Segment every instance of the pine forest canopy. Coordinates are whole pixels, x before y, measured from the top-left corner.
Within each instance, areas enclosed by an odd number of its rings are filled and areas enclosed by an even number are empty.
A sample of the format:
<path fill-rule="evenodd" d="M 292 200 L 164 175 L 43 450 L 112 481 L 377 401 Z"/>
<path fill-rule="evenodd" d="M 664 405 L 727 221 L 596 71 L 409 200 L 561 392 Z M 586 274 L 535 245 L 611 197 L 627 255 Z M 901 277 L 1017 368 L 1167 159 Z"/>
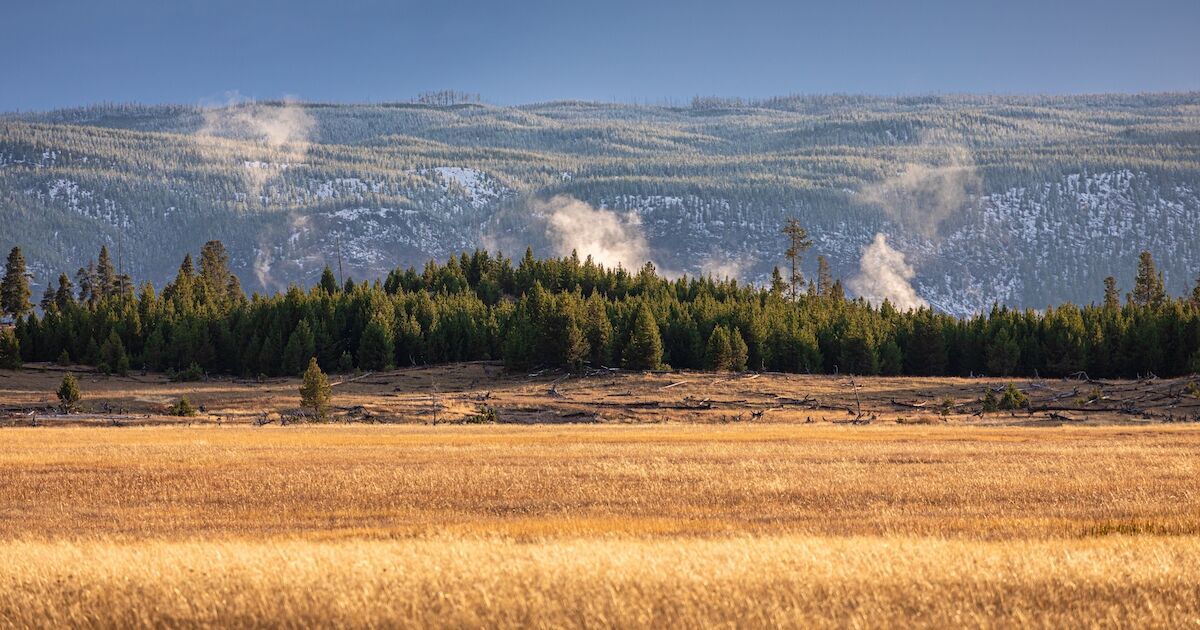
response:
<path fill-rule="evenodd" d="M 222 243 L 205 243 L 198 270 L 189 254 L 160 294 L 149 282 L 136 289 L 127 279 L 99 280 L 112 272 L 105 263 L 80 269 L 77 295 L 65 273 L 57 290 L 46 291 L 37 310 L 15 304 L 16 326 L 0 338 L 0 355 L 18 353 L 17 361 L 79 361 L 121 374 L 135 366 L 199 377 L 205 372 L 247 375 L 298 375 L 307 370 L 313 392 L 320 392 L 319 371 L 381 370 L 397 366 L 500 358 L 511 368 L 617 366 L 633 369 L 679 368 L 860 374 L 968 375 L 972 374 L 1065 376 L 1085 371 L 1090 377 L 1176 375 L 1200 371 L 1200 277 L 1188 297 L 1170 298 L 1150 254 L 1140 256 L 1136 283 L 1122 302 L 1114 279 L 1107 280 L 1105 302 L 1081 307 L 1068 303 L 1041 312 L 996 306 L 985 315 L 958 318 L 926 308 L 901 312 L 886 302 L 879 307 L 843 297 L 836 282 L 826 290 L 815 280 L 793 299 L 789 286 L 759 287 L 705 277 L 664 278 L 649 262 L 637 272 L 608 268 L 577 256 L 537 259 L 529 249 L 519 262 L 480 250 L 416 268 L 394 269 L 382 280 L 338 283 L 328 267 L 317 285 L 307 290 L 293 284 L 285 293 L 245 296 L 229 269 Z M 6 273 L 5 294 L 20 294 L 21 274 Z"/>

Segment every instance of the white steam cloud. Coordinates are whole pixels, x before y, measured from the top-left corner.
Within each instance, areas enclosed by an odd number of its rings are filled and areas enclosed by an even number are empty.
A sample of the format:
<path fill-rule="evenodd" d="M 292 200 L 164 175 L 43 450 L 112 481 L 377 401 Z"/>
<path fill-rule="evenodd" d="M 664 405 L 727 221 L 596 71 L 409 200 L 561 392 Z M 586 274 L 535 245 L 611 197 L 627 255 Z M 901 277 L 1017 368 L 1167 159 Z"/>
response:
<path fill-rule="evenodd" d="M 261 104 L 246 100 L 233 93 L 224 105 L 203 107 L 202 112 L 202 125 L 199 131 L 200 135 L 261 142 L 275 149 L 283 149 L 302 156 L 307 152 L 316 124 L 315 120 L 296 99 L 287 96 L 281 103 Z"/>
<path fill-rule="evenodd" d="M 201 125 L 194 136 L 201 150 L 217 161 L 236 160 L 247 201 L 254 204 L 265 203 L 263 195 L 269 182 L 283 176 L 283 172 L 306 159 L 318 123 L 295 98 L 286 97 L 280 102 L 262 104 L 246 99 L 235 92 L 227 94 L 224 103 L 203 105 L 201 109 Z M 269 289 L 276 286 L 271 271 L 275 261 L 273 237 L 268 233 L 262 236 L 251 267 L 261 287 Z M 297 220 L 293 217 L 291 221 L 293 229 Z"/>
<path fill-rule="evenodd" d="M 899 310 L 910 310 L 928 306 L 927 302 L 917 294 L 910 282 L 915 276 L 915 271 L 905 260 L 905 255 L 888 245 L 886 235 L 877 232 L 872 243 L 863 248 L 859 273 L 849 280 L 848 287 L 857 295 L 876 305 L 881 304 L 885 299 Z"/>
<path fill-rule="evenodd" d="M 728 279 L 741 280 L 750 264 L 749 260 L 742 258 L 736 258 L 720 254 L 712 254 L 701 262 L 701 273 L 706 276 L 710 276 L 718 280 L 724 280 Z"/>
<path fill-rule="evenodd" d="M 922 143 L 922 152 L 933 154 L 935 164 L 909 163 L 898 174 L 879 183 L 866 187 L 862 192 L 864 199 L 881 207 L 891 219 L 927 238 L 935 237 L 941 222 L 962 209 L 969 201 L 971 195 L 979 191 L 981 184 L 970 151 L 963 146 L 933 140 L 927 137 Z"/>
<path fill-rule="evenodd" d="M 628 270 L 636 270 L 650 259 L 650 249 L 642 230 L 640 218 L 633 212 L 622 215 L 612 211 L 594 208 L 586 203 L 567 195 L 559 195 L 545 201 L 536 201 L 531 204 L 532 212 L 544 216 L 546 221 L 545 235 L 558 256 L 567 256 L 574 250 L 582 257 L 590 255 L 595 262 L 610 267 L 621 266 Z"/>

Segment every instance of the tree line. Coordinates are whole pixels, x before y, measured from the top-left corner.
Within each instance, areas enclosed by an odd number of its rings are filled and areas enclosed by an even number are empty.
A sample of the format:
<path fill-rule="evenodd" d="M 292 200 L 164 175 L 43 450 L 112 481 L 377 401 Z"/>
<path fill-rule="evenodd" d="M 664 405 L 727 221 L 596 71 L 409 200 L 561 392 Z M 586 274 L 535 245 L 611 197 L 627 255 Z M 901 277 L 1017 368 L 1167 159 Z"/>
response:
<path fill-rule="evenodd" d="M 637 271 L 606 267 L 576 255 L 538 260 L 529 249 L 519 261 L 481 249 L 417 268 L 397 269 L 372 283 L 338 279 L 327 266 L 315 286 L 268 295 L 246 295 L 228 266 L 229 257 L 219 240 L 203 246 L 198 264 L 187 254 L 171 282 L 159 291 L 149 282 L 138 285 L 115 271 L 107 249 L 73 276 L 61 274 L 34 306 L 21 249 L 11 250 L 0 290 L 0 306 L 15 324 L 0 333 L 0 367 L 17 367 L 23 362 L 83 363 L 113 374 L 137 370 L 168 371 L 196 378 L 204 373 L 256 376 L 299 375 L 314 357 L 323 371 L 343 372 L 471 360 L 502 360 L 513 369 L 610 367 L 742 370 L 869 375 L 931 375 L 1064 376 L 1084 372 L 1093 377 L 1175 376 L 1200 371 L 1200 278 L 1189 296 L 1170 297 L 1150 253 L 1142 253 L 1134 288 L 1123 296 L 1112 277 L 1105 282 L 1104 301 L 1082 306 L 1066 303 L 1039 311 L 996 306 L 988 312 L 961 319 L 925 308 L 902 313 L 887 302 L 877 306 L 847 297 L 823 264 L 818 278 L 808 283 L 797 270 L 762 287 L 708 277 L 665 278 L 649 263 Z M 807 235 L 790 224 L 793 261 L 807 248 Z"/>

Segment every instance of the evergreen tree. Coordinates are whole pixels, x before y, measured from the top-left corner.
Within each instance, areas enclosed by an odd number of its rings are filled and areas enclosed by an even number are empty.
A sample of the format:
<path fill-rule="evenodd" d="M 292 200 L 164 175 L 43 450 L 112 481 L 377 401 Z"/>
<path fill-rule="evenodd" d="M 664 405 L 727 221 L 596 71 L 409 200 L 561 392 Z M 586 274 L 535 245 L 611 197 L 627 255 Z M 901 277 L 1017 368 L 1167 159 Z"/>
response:
<path fill-rule="evenodd" d="M 0 329 L 0 369 L 6 369 L 13 370 L 20 369 L 22 365 L 22 358 L 20 345 L 17 337 L 13 330 L 9 329 Z"/>
<path fill-rule="evenodd" d="M 1195 309 L 1200 309 L 1200 274 L 1198 274 L 1195 283 L 1191 296 L 1191 301 Z"/>
<path fill-rule="evenodd" d="M 129 369 L 130 362 L 124 346 L 119 336 L 113 330 L 99 350 L 98 368 L 102 373 L 109 374 L 126 375 Z"/>
<path fill-rule="evenodd" d="M 988 372 L 995 375 L 1008 376 L 1016 372 L 1020 359 L 1020 347 L 1017 341 L 1013 339 L 1007 327 L 1001 327 L 994 336 L 986 351 L 986 361 Z"/>
<path fill-rule="evenodd" d="M 613 328 L 608 316 L 605 304 L 598 293 L 593 292 L 587 301 L 584 327 L 592 364 L 598 366 L 607 365 L 611 360 Z"/>
<path fill-rule="evenodd" d="M 315 338 L 312 329 L 307 320 L 302 319 L 291 334 L 284 350 L 282 364 L 283 373 L 289 375 L 299 375 L 306 367 L 310 358 L 314 357 L 316 350 Z"/>
<path fill-rule="evenodd" d="M 787 284 L 783 278 L 778 266 L 775 266 L 772 271 L 770 286 L 770 291 L 773 295 L 782 296 L 787 290 Z"/>
<path fill-rule="evenodd" d="M 624 356 L 626 367 L 637 370 L 658 369 L 662 366 L 662 356 L 663 350 L 660 332 L 654 315 L 647 304 L 642 303 L 638 309 L 634 318 L 629 341 L 626 346 Z"/>
<path fill-rule="evenodd" d="M 565 351 L 564 362 L 571 371 L 579 371 L 588 357 L 590 348 L 586 337 L 574 318 L 570 318 L 564 332 L 564 347 Z"/>
<path fill-rule="evenodd" d="M 209 240 L 201 249 L 199 276 L 199 281 L 208 302 L 224 303 L 237 297 L 231 293 L 231 278 L 235 277 L 229 270 L 229 257 L 222 242 L 218 240 Z M 240 294 L 240 283 L 236 289 Z"/>
<path fill-rule="evenodd" d="M 749 349 L 742 335 L 741 331 L 738 327 L 734 327 L 730 333 L 731 363 L 731 369 L 738 372 L 746 371 L 749 355 Z"/>
<path fill-rule="evenodd" d="M 828 297 L 831 293 L 833 289 L 833 279 L 831 269 L 826 257 L 822 255 L 818 255 L 817 260 L 818 264 L 817 287 L 817 294 L 824 297 Z"/>
<path fill-rule="evenodd" d="M 1116 280 L 1113 276 L 1109 276 L 1104 279 L 1104 303 L 1105 308 L 1115 310 L 1120 308 L 1120 302 L 1119 291 L 1116 284 Z"/>
<path fill-rule="evenodd" d="M 58 286 L 55 295 L 55 304 L 60 311 L 65 312 L 75 303 L 74 294 L 74 287 L 69 276 L 65 273 L 60 273 L 58 280 Z"/>
<path fill-rule="evenodd" d="M 1132 298 L 1134 304 L 1140 306 L 1156 307 L 1162 305 L 1166 298 L 1162 273 L 1158 272 L 1151 253 L 1143 250 L 1139 256 L 1139 262 Z"/>
<path fill-rule="evenodd" d="M 5 273 L 3 279 L 0 283 L 0 312 L 8 314 L 15 318 L 23 315 L 32 309 L 30 301 L 31 294 L 24 257 L 19 247 L 13 247 L 7 258 Z"/>
<path fill-rule="evenodd" d="M 903 370 L 903 356 L 899 345 L 895 339 L 890 338 L 880 345 L 879 354 L 879 374 L 886 376 L 895 376 L 901 374 Z"/>
<path fill-rule="evenodd" d="M 328 418 L 332 403 L 332 389 L 325 374 L 321 370 L 315 357 L 309 359 L 307 367 L 303 374 L 303 381 L 299 390 L 301 398 L 301 407 L 309 410 L 319 419 L 323 420 Z"/>
<path fill-rule="evenodd" d="M 93 289 L 96 293 L 98 299 L 104 299 L 116 295 L 118 290 L 116 273 L 108 251 L 106 246 L 102 245 L 99 254 L 95 270 L 95 275 L 96 281 Z"/>
<path fill-rule="evenodd" d="M 48 282 L 45 289 L 39 305 L 44 313 L 55 307 L 55 292 L 53 286 Z"/>
<path fill-rule="evenodd" d="M 326 265 L 323 270 L 319 282 L 320 289 L 331 296 L 339 292 L 339 289 L 337 281 L 330 267 Z"/>
<path fill-rule="evenodd" d="M 383 370 L 391 368 L 394 355 L 394 338 L 389 325 L 380 317 L 375 317 L 367 324 L 359 343 L 358 352 L 359 366 L 365 370 Z"/>
<path fill-rule="evenodd" d="M 789 278 L 791 299 L 795 301 L 798 297 L 799 286 L 803 283 L 803 274 L 799 271 L 804 252 L 812 246 L 812 242 L 806 230 L 795 217 L 789 217 L 786 221 L 782 233 L 788 237 L 789 245 L 785 253 L 791 264 L 791 273 Z"/>
<path fill-rule="evenodd" d="M 73 375 L 68 372 L 63 378 L 56 392 L 57 397 L 60 403 L 60 412 L 67 414 L 78 409 L 81 398 L 81 393 L 77 381 Z"/>
<path fill-rule="evenodd" d="M 726 371 L 732 369 L 732 349 L 728 331 L 724 326 L 715 326 L 712 331 L 706 346 L 705 361 L 707 369 L 717 371 Z"/>

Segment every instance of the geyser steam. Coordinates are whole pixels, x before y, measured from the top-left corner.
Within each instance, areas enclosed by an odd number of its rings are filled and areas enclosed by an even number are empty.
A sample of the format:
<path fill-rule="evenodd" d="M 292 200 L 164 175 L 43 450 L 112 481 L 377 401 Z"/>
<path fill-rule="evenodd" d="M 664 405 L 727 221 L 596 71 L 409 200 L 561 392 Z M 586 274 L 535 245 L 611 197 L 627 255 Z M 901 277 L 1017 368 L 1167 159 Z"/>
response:
<path fill-rule="evenodd" d="M 876 305 L 881 304 L 885 299 L 900 310 L 910 310 L 928 306 L 927 302 L 917 295 L 910 282 L 915 276 L 915 271 L 905 260 L 904 254 L 888 245 L 886 235 L 877 232 L 872 243 L 864 247 L 858 274 L 849 280 L 848 286 L 857 295 Z"/>

